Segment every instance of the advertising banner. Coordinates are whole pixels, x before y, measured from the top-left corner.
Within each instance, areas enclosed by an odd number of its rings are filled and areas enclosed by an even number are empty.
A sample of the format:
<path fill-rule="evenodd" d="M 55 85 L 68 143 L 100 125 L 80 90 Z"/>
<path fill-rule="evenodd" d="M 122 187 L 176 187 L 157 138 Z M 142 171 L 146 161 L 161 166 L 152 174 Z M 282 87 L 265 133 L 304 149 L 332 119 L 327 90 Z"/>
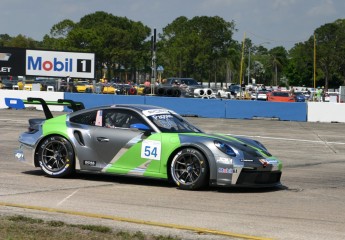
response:
<path fill-rule="evenodd" d="M 88 78 L 93 79 L 95 75 L 95 54 L 91 53 L 64 52 L 51 51 L 32 50 L 26 50 L 26 66 L 25 64 L 26 75 L 38 76 L 61 77 L 82 78 Z"/>
<path fill-rule="evenodd" d="M 25 75 L 25 59 L 26 49 L 16 48 L 0 48 L 0 75 L 4 76 L 21 76 Z"/>

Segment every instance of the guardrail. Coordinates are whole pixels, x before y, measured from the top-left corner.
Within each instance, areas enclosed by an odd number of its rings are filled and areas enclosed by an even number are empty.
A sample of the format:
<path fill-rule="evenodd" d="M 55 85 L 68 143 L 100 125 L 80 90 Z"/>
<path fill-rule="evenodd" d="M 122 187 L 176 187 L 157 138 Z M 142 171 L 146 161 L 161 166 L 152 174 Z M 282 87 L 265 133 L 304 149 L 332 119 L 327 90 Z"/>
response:
<path fill-rule="evenodd" d="M 86 108 L 102 105 L 123 104 L 143 104 L 161 106 L 171 109 L 182 115 L 203 117 L 208 118 L 250 119 L 270 119 L 286 121 L 333 122 L 340 122 L 345 123 L 345 104 L 339 103 L 318 102 L 298 103 L 287 103 L 243 100 L 211 99 L 191 98 L 161 97 L 153 96 L 123 95 L 111 95 L 83 93 L 46 92 L 40 91 L 24 91 L 0 90 L 0 108 L 7 108 L 4 99 L 6 97 L 26 99 L 28 97 L 39 97 L 44 99 L 53 101 L 59 99 L 70 99 L 83 102 Z M 59 106 L 52 106 L 52 111 L 64 111 L 63 107 Z"/>

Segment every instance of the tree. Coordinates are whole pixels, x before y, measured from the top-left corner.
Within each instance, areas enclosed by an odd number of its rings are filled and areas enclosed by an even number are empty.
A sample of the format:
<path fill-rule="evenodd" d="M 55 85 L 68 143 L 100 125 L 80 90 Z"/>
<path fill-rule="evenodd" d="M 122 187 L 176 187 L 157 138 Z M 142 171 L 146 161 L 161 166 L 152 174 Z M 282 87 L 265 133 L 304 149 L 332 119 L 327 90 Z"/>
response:
<path fill-rule="evenodd" d="M 324 80 L 324 86 L 327 91 L 330 85 L 335 86 L 334 82 L 341 77 L 344 83 L 345 77 L 344 73 L 345 68 L 344 65 L 345 61 L 344 59 L 345 55 L 344 51 L 345 31 L 345 20 L 338 20 L 334 22 L 326 24 L 320 27 L 315 30 L 316 42 L 317 62 L 318 66 L 322 69 L 322 77 Z"/>
<path fill-rule="evenodd" d="M 13 37 L 11 37 L 7 34 L 0 34 L 0 45 L 1 47 L 5 47 L 12 38 Z"/>
<path fill-rule="evenodd" d="M 42 45 L 43 49 L 44 48 L 52 50 L 63 50 L 67 47 L 66 45 L 66 41 L 65 41 L 69 33 L 75 28 L 76 24 L 72 21 L 68 19 L 66 19 L 56 24 L 51 28 L 49 36 L 47 33 L 43 38 Z"/>
<path fill-rule="evenodd" d="M 290 86 L 304 86 L 309 87 L 313 86 L 313 42 L 311 38 L 310 40 L 303 43 L 296 44 L 289 52 L 289 62 L 287 67 L 285 71 L 286 77 L 288 78 L 288 82 Z"/>
<path fill-rule="evenodd" d="M 93 52 L 96 54 L 96 66 L 98 77 L 102 77 L 102 68 L 105 67 L 108 69 L 108 78 L 115 75 L 120 68 L 128 69 L 133 73 L 139 68 L 143 68 L 142 64 L 146 64 L 145 60 L 145 54 L 150 50 L 143 47 L 147 47 L 146 40 L 150 33 L 150 29 L 139 22 L 135 22 L 123 17 L 118 17 L 105 12 L 100 11 L 83 16 L 79 22 L 75 23 L 67 19 L 56 24 L 51 28 L 50 35 L 46 35 L 43 40 L 43 46 L 50 49 L 74 51 Z"/>
<path fill-rule="evenodd" d="M 33 39 L 20 34 L 14 37 L 12 37 L 7 34 L 4 34 L 0 35 L 0 46 L 5 47 L 10 47 L 29 48 L 36 48 L 39 44 L 38 42 Z"/>
<path fill-rule="evenodd" d="M 200 81 L 213 79 L 217 82 L 217 76 L 222 74 L 224 80 L 226 73 L 226 67 L 228 63 L 228 56 L 230 47 L 233 42 L 232 37 L 234 29 L 234 23 L 225 21 L 219 17 L 212 17 L 202 16 L 189 19 L 185 17 L 180 17 L 176 19 L 170 24 L 163 29 L 163 33 L 159 35 L 160 39 L 159 44 L 159 52 L 160 64 L 165 66 L 165 73 L 170 75 L 184 77 L 194 77 Z"/>
<path fill-rule="evenodd" d="M 271 84 L 272 85 L 276 85 L 276 86 L 280 84 L 279 77 L 283 71 L 288 62 L 287 59 L 287 52 L 285 48 L 281 46 L 279 46 L 269 50 L 269 52 L 268 53 L 270 57 L 270 60 L 269 67 L 271 67 L 271 71 L 273 72 L 273 78 Z"/>
<path fill-rule="evenodd" d="M 345 84 L 345 47 L 343 43 L 345 42 L 345 20 L 339 19 L 337 21 L 323 25 L 315 30 L 316 54 L 316 82 L 317 86 L 324 86 L 326 90 L 330 87 L 337 88 L 342 84 Z M 294 48 L 291 49 L 289 55 L 289 65 L 285 72 L 289 80 L 290 85 L 298 85 L 313 86 L 314 78 L 313 74 L 314 68 L 314 36 L 311 36 L 308 40 L 302 43 L 295 44 Z"/>
<path fill-rule="evenodd" d="M 68 34 L 67 43 L 70 47 L 82 48 L 96 53 L 98 61 L 98 67 L 101 67 L 104 63 L 110 71 L 107 73 L 114 72 L 121 67 L 128 69 L 137 69 L 143 57 L 142 53 L 145 42 L 151 32 L 149 28 L 145 26 L 140 22 L 135 22 L 123 17 L 119 17 L 103 12 L 97 12 L 95 13 L 84 16 L 73 30 Z"/>

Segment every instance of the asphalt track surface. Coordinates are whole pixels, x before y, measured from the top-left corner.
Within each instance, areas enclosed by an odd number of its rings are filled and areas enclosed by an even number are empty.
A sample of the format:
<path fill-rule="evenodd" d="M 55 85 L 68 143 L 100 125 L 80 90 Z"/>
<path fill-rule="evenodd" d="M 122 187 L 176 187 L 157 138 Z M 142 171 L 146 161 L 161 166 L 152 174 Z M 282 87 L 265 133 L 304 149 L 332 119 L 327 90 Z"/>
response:
<path fill-rule="evenodd" d="M 0 215 L 23 214 L 49 220 L 61 220 L 66 222 L 84 224 L 101 224 L 117 229 L 175 236 L 186 239 L 345 239 L 345 124 L 335 123 L 314 123 L 262 120 L 247 120 L 187 118 L 206 132 L 219 132 L 250 137 L 261 141 L 271 153 L 283 161 L 282 187 L 270 189 L 224 188 L 211 188 L 201 191 L 183 191 L 164 181 L 116 176 L 79 173 L 72 178 L 62 179 L 53 179 L 45 176 L 40 170 L 14 160 L 13 153 L 18 146 L 17 140 L 20 133 L 26 130 L 28 118 L 43 117 L 42 111 L 28 110 L 16 110 L 2 109 L 0 113 Z"/>

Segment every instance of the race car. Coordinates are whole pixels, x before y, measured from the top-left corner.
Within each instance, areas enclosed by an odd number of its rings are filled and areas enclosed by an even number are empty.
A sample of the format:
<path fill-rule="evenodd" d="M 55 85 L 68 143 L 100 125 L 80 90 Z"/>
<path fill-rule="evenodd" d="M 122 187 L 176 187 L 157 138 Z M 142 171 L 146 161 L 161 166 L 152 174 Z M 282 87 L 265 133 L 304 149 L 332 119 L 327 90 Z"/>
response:
<path fill-rule="evenodd" d="M 78 171 L 135 176 L 171 180 L 178 188 L 186 190 L 195 190 L 210 186 L 272 187 L 281 185 L 282 162 L 270 154 L 266 148 L 259 142 L 255 140 L 223 134 L 212 134 L 204 132 L 173 111 L 165 108 L 147 105 L 127 104 L 119 104 L 108 106 L 102 106 L 86 109 L 82 103 L 69 100 L 59 100 L 55 102 L 47 102 L 39 98 L 28 98 L 27 100 L 15 99 L 7 99 L 7 103 L 13 108 L 22 108 L 27 104 L 41 104 L 43 108 L 46 118 L 38 119 L 29 119 L 29 129 L 19 136 L 20 147 L 15 152 L 15 158 L 20 161 L 25 161 L 36 167 L 40 167 L 45 174 L 51 177 L 67 177 Z M 62 104 L 73 111 L 55 117 L 51 114 L 48 105 Z"/>

